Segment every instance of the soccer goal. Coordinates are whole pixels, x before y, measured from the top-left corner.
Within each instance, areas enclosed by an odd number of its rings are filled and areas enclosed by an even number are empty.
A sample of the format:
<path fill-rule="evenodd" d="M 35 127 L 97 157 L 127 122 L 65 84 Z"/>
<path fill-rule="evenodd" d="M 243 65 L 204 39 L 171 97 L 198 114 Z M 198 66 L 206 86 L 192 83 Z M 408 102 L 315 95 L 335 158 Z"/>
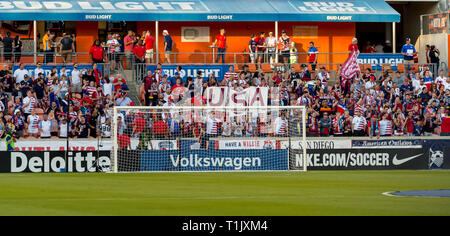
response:
<path fill-rule="evenodd" d="M 302 106 L 235 107 L 208 107 L 164 106 L 162 107 L 115 107 L 113 112 L 112 133 L 113 148 L 111 160 L 113 172 L 141 172 L 236 171 L 268 171 L 307 170 L 306 159 L 306 108 Z"/>

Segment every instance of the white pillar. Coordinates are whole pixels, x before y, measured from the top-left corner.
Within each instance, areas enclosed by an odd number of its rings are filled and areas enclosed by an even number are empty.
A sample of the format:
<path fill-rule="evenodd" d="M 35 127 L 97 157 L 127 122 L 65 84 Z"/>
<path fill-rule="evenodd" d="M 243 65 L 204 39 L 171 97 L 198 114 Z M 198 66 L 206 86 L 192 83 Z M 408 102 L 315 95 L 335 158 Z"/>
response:
<path fill-rule="evenodd" d="M 393 22 L 392 25 L 392 43 L 393 53 L 396 53 L 396 22 Z"/>
<path fill-rule="evenodd" d="M 33 38 L 34 46 L 34 64 L 38 63 L 37 62 L 37 21 L 33 21 L 33 34 L 34 40 Z"/>
<path fill-rule="evenodd" d="M 278 21 L 275 21 L 275 33 L 276 41 L 278 41 Z M 275 63 L 278 63 L 278 42 L 276 45 L 276 50 Z"/>
<path fill-rule="evenodd" d="M 159 21 L 155 21 L 155 40 L 156 44 L 155 47 L 156 59 L 156 63 L 159 63 Z"/>

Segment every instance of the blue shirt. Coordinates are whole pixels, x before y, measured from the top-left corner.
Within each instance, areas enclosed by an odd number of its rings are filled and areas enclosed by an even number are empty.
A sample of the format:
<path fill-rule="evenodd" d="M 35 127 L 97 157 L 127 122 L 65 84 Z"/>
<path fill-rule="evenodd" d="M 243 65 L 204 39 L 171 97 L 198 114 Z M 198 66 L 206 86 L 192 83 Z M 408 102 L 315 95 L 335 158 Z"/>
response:
<path fill-rule="evenodd" d="M 250 40 L 249 43 L 250 48 L 251 46 L 251 50 L 253 53 L 257 51 L 256 50 L 257 42 L 253 40 Z"/>
<path fill-rule="evenodd" d="M 416 53 L 416 49 L 415 49 L 414 45 L 410 44 L 405 44 L 402 48 L 401 52 L 404 53 Z M 413 56 L 404 55 L 404 60 L 413 60 Z"/>
<path fill-rule="evenodd" d="M 164 36 L 164 43 L 167 44 L 166 51 L 172 51 L 172 45 L 173 43 L 171 37 L 169 35 L 165 35 L 167 36 Z"/>

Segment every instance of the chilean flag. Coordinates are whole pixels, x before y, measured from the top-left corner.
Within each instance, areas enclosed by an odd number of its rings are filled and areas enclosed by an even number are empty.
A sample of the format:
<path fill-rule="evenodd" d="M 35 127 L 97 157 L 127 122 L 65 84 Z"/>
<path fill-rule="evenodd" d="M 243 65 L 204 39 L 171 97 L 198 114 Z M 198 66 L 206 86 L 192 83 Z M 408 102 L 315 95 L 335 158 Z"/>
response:
<path fill-rule="evenodd" d="M 352 79 L 358 74 L 356 73 L 361 73 L 357 60 L 357 57 L 356 52 L 353 52 L 352 55 L 347 58 L 346 62 L 342 65 L 340 76 L 346 80 Z"/>
<path fill-rule="evenodd" d="M 344 114 L 345 111 L 348 110 L 348 107 L 344 105 L 339 103 L 337 108 L 337 112 L 341 112 L 339 113 Z"/>

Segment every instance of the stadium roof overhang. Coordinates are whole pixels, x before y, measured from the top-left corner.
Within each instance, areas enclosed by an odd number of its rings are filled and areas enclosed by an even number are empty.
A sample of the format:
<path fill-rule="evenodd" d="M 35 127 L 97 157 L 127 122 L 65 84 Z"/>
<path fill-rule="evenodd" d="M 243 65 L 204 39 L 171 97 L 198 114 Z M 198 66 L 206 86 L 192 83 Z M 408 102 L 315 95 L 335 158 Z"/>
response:
<path fill-rule="evenodd" d="M 326 0 L 322 1 L 312 0 L 175 0 L 171 1 L 157 0 L 89 0 L 80 1 L 68 0 L 0 1 L 0 20 L 17 20 L 26 21 L 30 20 L 59 21 L 282 21 L 347 22 L 400 22 L 400 15 L 383 0 Z"/>

